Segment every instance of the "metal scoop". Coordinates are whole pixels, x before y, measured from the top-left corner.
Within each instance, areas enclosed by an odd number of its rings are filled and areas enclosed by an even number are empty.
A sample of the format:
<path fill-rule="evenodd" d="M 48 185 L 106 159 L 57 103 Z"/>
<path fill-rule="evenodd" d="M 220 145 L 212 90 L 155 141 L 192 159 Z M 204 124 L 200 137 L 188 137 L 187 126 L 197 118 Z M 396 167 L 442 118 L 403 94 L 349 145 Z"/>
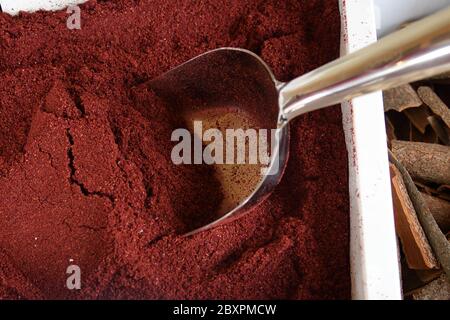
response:
<path fill-rule="evenodd" d="M 270 167 L 266 175 L 262 175 L 260 181 L 256 183 L 251 194 L 244 199 L 234 208 L 225 213 L 216 220 L 187 234 L 191 235 L 237 219 L 262 202 L 280 181 L 289 158 L 289 122 L 297 116 L 329 106 L 369 93 L 394 87 L 430 77 L 450 70 L 450 7 L 387 36 L 370 46 L 325 65 L 288 83 L 277 81 L 267 64 L 252 52 L 243 49 L 231 48 L 222 48 L 205 53 L 175 68 L 151 81 L 151 86 L 160 96 L 195 112 L 218 110 L 225 105 L 231 105 L 254 119 L 260 128 L 277 129 L 276 139 L 272 149 Z"/>

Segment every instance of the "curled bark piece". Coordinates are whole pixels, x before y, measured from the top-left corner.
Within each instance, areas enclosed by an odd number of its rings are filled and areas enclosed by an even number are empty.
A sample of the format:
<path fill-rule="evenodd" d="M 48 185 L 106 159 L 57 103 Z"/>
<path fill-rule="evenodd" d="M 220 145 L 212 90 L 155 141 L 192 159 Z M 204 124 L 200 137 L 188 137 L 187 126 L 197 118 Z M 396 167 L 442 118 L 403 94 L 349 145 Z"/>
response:
<path fill-rule="evenodd" d="M 408 83 L 407 85 L 400 86 L 396 88 L 390 89 L 383 92 L 384 102 L 385 111 L 394 110 L 398 112 L 402 112 L 403 110 L 411 108 L 418 107 L 422 105 L 422 101 L 414 90 Z"/>
<path fill-rule="evenodd" d="M 446 233 L 450 230 L 450 202 L 430 195 L 425 193 L 421 193 L 421 194 L 437 223 L 443 232 Z"/>
<path fill-rule="evenodd" d="M 450 184 L 450 147 L 434 144 L 415 142 L 409 142 L 395 140 L 391 142 L 392 146 L 392 152 L 395 156 L 405 167 L 413 178 L 423 182 L 431 182 L 439 184 Z"/>
<path fill-rule="evenodd" d="M 417 92 L 421 100 L 437 115 L 444 121 L 448 128 L 450 128 L 450 110 L 448 107 L 433 90 L 429 87 L 420 87 Z"/>
<path fill-rule="evenodd" d="M 410 197 L 418 218 L 433 250 L 436 257 L 440 263 L 446 275 L 450 278 L 450 243 L 440 229 L 417 188 L 408 172 L 392 152 L 389 152 L 389 160 L 394 164 L 401 174 L 407 190 Z"/>
<path fill-rule="evenodd" d="M 396 231 L 400 239 L 407 264 L 410 269 L 436 269 L 439 267 L 430 245 L 418 219 L 413 205 L 407 191 L 401 174 L 395 166 L 390 165 L 394 207 Z"/>
<path fill-rule="evenodd" d="M 426 129 L 429 125 L 428 119 L 427 119 L 430 115 L 430 113 L 427 107 L 421 106 L 423 107 L 412 108 L 404 111 L 404 113 L 408 118 L 414 126 L 416 128 L 423 134 L 425 134 L 426 130 Z"/>
<path fill-rule="evenodd" d="M 427 118 L 427 119 L 431 126 L 433 130 L 439 138 L 445 145 L 450 146 L 450 129 L 445 126 L 445 124 L 439 117 L 435 116 L 431 116 Z"/>

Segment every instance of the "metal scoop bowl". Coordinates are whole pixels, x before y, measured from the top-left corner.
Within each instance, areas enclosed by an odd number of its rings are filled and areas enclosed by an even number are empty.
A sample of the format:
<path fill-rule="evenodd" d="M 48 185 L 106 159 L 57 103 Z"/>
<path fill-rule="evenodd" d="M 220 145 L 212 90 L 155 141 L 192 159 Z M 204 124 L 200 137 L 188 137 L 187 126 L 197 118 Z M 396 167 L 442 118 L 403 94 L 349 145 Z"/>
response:
<path fill-rule="evenodd" d="M 218 219 L 186 234 L 188 236 L 228 223 L 244 215 L 267 198 L 282 178 L 289 156 L 289 122 L 297 116 L 342 102 L 365 94 L 398 86 L 430 77 L 450 70 L 450 7 L 412 24 L 384 38 L 370 46 L 334 61 L 287 83 L 277 81 L 267 64 L 255 54 L 247 50 L 235 48 L 221 48 L 204 53 L 152 80 L 150 84 L 157 94 L 175 104 L 184 104 L 184 108 L 190 108 L 195 112 L 213 110 L 224 105 L 231 105 L 253 118 L 261 128 L 276 129 L 275 143 L 272 147 L 270 167 L 255 185 L 251 194 L 244 199 L 234 208 L 225 213 Z"/>

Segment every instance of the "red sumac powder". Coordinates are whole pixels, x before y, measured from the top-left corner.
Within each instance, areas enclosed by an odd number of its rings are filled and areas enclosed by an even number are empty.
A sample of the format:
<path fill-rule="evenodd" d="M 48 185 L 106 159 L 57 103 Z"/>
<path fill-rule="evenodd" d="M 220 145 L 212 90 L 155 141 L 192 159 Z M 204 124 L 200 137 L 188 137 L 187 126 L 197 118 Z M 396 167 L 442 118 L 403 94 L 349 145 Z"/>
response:
<path fill-rule="evenodd" d="M 178 0 L 119 0 L 115 1 L 89 1 L 81 7 L 81 30 L 70 30 L 65 26 L 68 15 L 65 11 L 53 12 L 22 13 L 17 16 L 0 15 L 0 298 L 19 299 L 53 298 L 76 299 L 115 298 L 156 299 L 161 298 L 214 299 L 311 299 L 350 298 L 347 158 L 339 108 L 335 107 L 305 115 L 291 123 L 291 157 L 283 180 L 268 200 L 243 218 L 225 226 L 187 238 L 179 236 L 208 214 L 220 196 L 202 166 L 174 166 L 170 159 L 172 130 L 177 127 L 179 119 L 149 88 L 148 80 L 205 51 L 224 46 L 247 48 L 262 56 L 273 69 L 278 79 L 287 81 L 338 57 L 340 21 L 337 1 L 315 0 L 210 0 L 200 1 Z M 82 290 L 68 290 L 66 269 L 73 264 L 81 268 Z"/>

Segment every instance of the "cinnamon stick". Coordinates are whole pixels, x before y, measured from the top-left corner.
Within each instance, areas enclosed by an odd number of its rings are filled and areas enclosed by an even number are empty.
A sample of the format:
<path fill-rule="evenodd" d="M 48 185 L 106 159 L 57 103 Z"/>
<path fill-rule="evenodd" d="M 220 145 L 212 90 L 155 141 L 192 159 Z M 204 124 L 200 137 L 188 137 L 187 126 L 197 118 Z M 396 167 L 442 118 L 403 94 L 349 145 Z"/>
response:
<path fill-rule="evenodd" d="M 420 107 L 408 109 L 403 111 L 404 113 L 408 118 L 414 126 L 416 128 L 423 134 L 425 134 L 426 130 L 426 129 L 429 125 L 428 119 L 427 119 L 430 115 L 430 113 L 427 107 L 422 106 Z"/>
<path fill-rule="evenodd" d="M 434 144 L 415 142 L 411 142 L 394 140 L 391 142 L 392 146 L 392 152 L 395 156 L 405 167 L 414 179 L 424 182 L 431 182 L 439 184 L 450 184 L 450 147 Z"/>
<path fill-rule="evenodd" d="M 425 233 L 437 259 L 441 265 L 443 270 L 450 279 L 450 243 L 440 229 L 417 188 L 408 172 L 402 164 L 390 150 L 389 152 L 389 159 L 396 167 L 402 176 L 404 183 L 413 205 L 420 223 Z"/>
<path fill-rule="evenodd" d="M 401 112 L 406 109 L 418 107 L 422 105 L 422 101 L 414 90 L 408 83 L 407 85 L 400 86 L 392 89 L 387 90 L 383 92 L 384 102 L 385 111 L 394 110 L 398 112 Z"/>
<path fill-rule="evenodd" d="M 435 133 L 442 142 L 444 144 L 448 146 L 450 146 L 450 128 L 446 127 L 445 123 L 439 117 L 434 115 L 427 118 L 427 120 Z"/>
<path fill-rule="evenodd" d="M 431 213 L 435 219 L 441 230 L 446 234 L 450 229 L 450 202 L 430 195 L 422 192 L 421 194 L 429 209 Z"/>
<path fill-rule="evenodd" d="M 394 209 L 396 230 L 401 242 L 406 261 L 410 269 L 438 269 L 438 264 L 430 245 L 419 221 L 413 205 L 407 191 L 401 174 L 395 166 L 391 164 L 390 166 Z"/>
<path fill-rule="evenodd" d="M 417 92 L 421 100 L 437 115 L 444 121 L 448 128 L 450 128 L 450 110 L 448 107 L 433 90 L 432 88 L 423 86 L 419 88 Z"/>

